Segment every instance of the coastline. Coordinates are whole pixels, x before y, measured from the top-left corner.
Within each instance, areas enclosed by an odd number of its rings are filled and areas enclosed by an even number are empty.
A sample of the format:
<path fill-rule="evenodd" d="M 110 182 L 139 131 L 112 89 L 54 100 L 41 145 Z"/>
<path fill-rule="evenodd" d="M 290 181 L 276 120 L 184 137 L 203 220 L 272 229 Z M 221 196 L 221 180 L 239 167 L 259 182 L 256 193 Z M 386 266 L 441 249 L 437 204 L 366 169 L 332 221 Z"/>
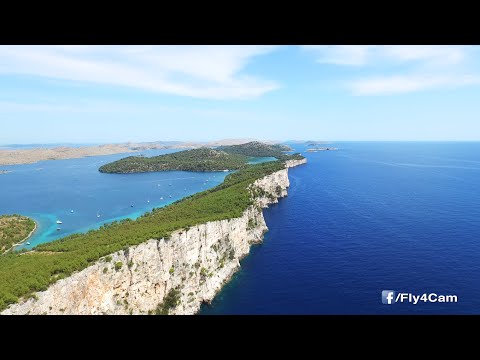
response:
<path fill-rule="evenodd" d="M 34 233 L 36 230 L 38 226 L 37 227 L 37 223 L 33 218 L 32 221 L 34 221 L 35 225 L 33 229 L 24 239 L 17 243 L 12 245 L 9 249 L 3 252 L 3 254 L 6 254 L 16 247 L 21 245 L 27 241 Z"/>
<path fill-rule="evenodd" d="M 286 162 L 284 168 L 257 179 L 247 188 L 254 202 L 238 217 L 208 221 L 176 230 L 166 237 L 154 238 L 112 253 L 92 263 L 87 267 L 49 285 L 47 290 L 36 292 L 35 298 L 25 298 L 3 310 L 1 314 L 148 314 L 154 313 L 161 307 L 166 296 L 178 296 L 177 305 L 167 308 L 169 314 L 184 315 L 198 313 L 203 302 L 211 302 L 222 288 L 240 268 L 240 260 L 250 253 L 251 245 L 262 242 L 264 233 L 268 230 L 263 217 L 263 209 L 285 197 L 289 186 L 288 168 L 306 163 L 306 159 Z"/>
<path fill-rule="evenodd" d="M 212 147 L 228 145 L 240 145 L 249 141 L 245 139 L 229 140 L 217 141 L 204 143 L 192 142 L 182 142 L 171 144 L 163 142 L 143 143 L 131 143 L 109 144 L 76 147 L 62 146 L 51 148 L 40 147 L 25 149 L 4 149 L 0 148 L 0 166 L 31 164 L 48 160 L 61 160 L 81 158 L 95 156 L 110 155 L 124 153 L 136 153 L 148 150 L 183 149 L 183 150 L 204 147 Z"/>

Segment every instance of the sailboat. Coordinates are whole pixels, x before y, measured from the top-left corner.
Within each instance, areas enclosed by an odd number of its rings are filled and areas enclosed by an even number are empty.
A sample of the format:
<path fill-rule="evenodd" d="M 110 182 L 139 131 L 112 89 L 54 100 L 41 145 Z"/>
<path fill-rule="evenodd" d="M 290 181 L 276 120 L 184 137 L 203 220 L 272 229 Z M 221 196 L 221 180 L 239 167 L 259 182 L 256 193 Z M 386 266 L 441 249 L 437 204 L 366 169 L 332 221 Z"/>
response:
<path fill-rule="evenodd" d="M 57 220 L 56 223 L 58 224 L 62 224 L 63 222 L 59 220 Z"/>

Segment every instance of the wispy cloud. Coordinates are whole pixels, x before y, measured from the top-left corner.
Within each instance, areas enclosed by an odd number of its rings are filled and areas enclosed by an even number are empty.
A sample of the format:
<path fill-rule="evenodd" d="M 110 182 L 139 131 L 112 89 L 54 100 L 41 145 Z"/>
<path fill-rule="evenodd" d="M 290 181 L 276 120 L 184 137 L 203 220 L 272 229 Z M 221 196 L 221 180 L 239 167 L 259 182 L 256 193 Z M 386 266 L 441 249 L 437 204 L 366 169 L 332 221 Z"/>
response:
<path fill-rule="evenodd" d="M 318 63 L 345 66 L 356 66 L 361 73 L 359 77 L 346 81 L 346 87 L 353 95 L 386 95 L 428 90 L 447 87 L 480 84 L 480 76 L 465 64 L 471 56 L 472 47 L 464 46 L 423 46 L 417 45 L 411 46 L 407 45 L 383 46 L 356 46 L 304 46 L 303 49 L 314 54 Z"/>
<path fill-rule="evenodd" d="M 394 76 L 389 76 L 368 78 L 364 79 L 351 81 L 348 86 L 354 95 L 384 95 L 404 93 L 431 89 L 441 87 L 454 87 L 467 85 L 480 84 L 480 77 L 472 76 L 448 76 L 436 75 L 432 76 L 412 75 L 398 75 Z"/>
<path fill-rule="evenodd" d="M 0 46 L 0 74 L 25 74 L 65 80 L 131 87 L 157 92 L 201 98 L 216 99 L 253 98 L 280 87 L 276 82 L 248 75 L 244 70 L 253 58 L 274 51 L 277 47 L 267 46 Z"/>

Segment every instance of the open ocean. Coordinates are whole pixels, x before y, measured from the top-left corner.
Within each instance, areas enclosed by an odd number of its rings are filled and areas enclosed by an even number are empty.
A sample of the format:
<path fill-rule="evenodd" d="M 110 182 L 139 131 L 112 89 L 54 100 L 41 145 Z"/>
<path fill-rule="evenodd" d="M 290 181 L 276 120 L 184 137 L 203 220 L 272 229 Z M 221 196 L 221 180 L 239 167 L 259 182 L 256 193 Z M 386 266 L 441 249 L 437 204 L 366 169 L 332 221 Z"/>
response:
<path fill-rule="evenodd" d="M 264 212 L 269 230 L 263 244 L 253 247 L 249 256 L 242 261 L 242 269 L 214 300 L 212 304 L 203 306 L 201 314 L 480 314 L 480 143 L 350 142 L 327 145 L 339 147 L 338 151 L 307 153 L 304 146 L 292 145 L 308 157 L 308 164 L 290 169 L 291 187 L 287 198 Z M 405 303 L 385 305 L 381 302 L 381 290 L 392 290 L 420 295 L 424 293 L 453 294 L 458 296 L 458 303 L 411 304 Z"/>
<path fill-rule="evenodd" d="M 327 145 L 339 147 L 338 151 L 307 153 L 304 145 L 291 145 L 308 158 L 308 164 L 290 169 L 290 195 L 264 212 L 269 231 L 266 235 L 264 243 L 253 247 L 250 255 L 242 261 L 242 268 L 211 304 L 203 306 L 200 314 L 480 314 L 480 143 L 360 142 L 346 142 Z M 101 174 L 96 170 L 104 163 L 122 158 L 126 154 L 42 162 L 34 164 L 0 167 L 13 172 L 0 176 L 0 213 L 20 213 L 35 218 L 40 228 L 30 240 L 31 246 L 73 233 L 99 227 L 103 223 L 127 217 L 134 218 L 145 212 L 221 183 L 227 173 L 167 172 L 129 175 Z M 408 304 L 382 305 L 381 290 L 420 294 L 432 292 L 458 296 L 458 303 Z M 143 151 L 148 156 L 173 151 Z M 60 220 L 64 223 L 58 227 L 55 220 Z"/>

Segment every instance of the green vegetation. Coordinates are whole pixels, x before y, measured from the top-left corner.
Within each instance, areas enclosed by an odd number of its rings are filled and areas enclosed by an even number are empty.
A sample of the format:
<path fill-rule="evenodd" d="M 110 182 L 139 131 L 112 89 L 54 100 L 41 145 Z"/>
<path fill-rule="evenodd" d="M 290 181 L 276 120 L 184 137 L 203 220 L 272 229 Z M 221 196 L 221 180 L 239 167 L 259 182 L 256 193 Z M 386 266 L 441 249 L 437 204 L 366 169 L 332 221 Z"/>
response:
<path fill-rule="evenodd" d="M 169 310 L 174 308 L 180 303 L 181 290 L 172 288 L 167 294 L 164 299 L 163 303 L 159 304 L 156 309 L 155 312 L 156 315 L 167 315 L 169 314 Z"/>
<path fill-rule="evenodd" d="M 27 217 L 15 214 L 13 215 L 0 215 L 0 254 L 12 248 L 14 244 L 24 241 L 35 228 L 35 222 L 31 219 Z"/>
<path fill-rule="evenodd" d="M 101 166 L 98 171 L 105 173 L 134 173 L 178 170 L 185 171 L 196 171 L 200 172 L 211 171 L 236 170 L 244 167 L 248 159 L 247 157 L 240 155 L 232 154 L 207 148 L 197 149 L 182 151 L 150 158 L 146 157 L 132 156 Z"/>
<path fill-rule="evenodd" d="M 282 153 L 291 149 L 287 146 L 283 145 L 270 145 L 258 142 L 251 142 L 246 144 L 230 146 L 223 146 L 216 149 L 202 148 L 182 151 L 154 157 L 132 156 L 101 166 L 98 171 L 105 173 L 135 173 L 165 171 L 177 170 L 186 171 L 196 171 L 200 172 L 211 171 L 236 170 L 246 168 L 249 157 L 274 157 L 283 161 L 291 159 L 304 159 L 300 154 L 289 155 Z"/>
<path fill-rule="evenodd" d="M 242 155 L 250 157 L 275 157 L 277 158 L 283 155 L 283 151 L 288 151 L 292 149 L 287 146 L 278 144 L 274 145 L 265 144 L 260 142 L 251 142 L 239 145 L 225 146 L 218 147 L 215 149 L 229 153 L 234 154 Z"/>
<path fill-rule="evenodd" d="M 254 203 L 247 187 L 258 179 L 284 168 L 284 164 L 279 161 L 265 163 L 250 165 L 240 171 L 228 175 L 223 183 L 214 188 L 188 197 L 163 208 L 155 209 L 134 221 L 129 219 L 104 225 L 98 230 L 93 230 L 83 234 L 76 234 L 48 243 L 41 244 L 31 252 L 23 254 L 11 253 L 0 256 L 0 311 L 9 305 L 34 292 L 46 290 L 49 285 L 62 278 L 85 268 L 104 256 L 107 263 L 112 260 L 111 254 L 129 246 L 136 245 L 151 239 L 169 238 L 171 232 L 211 221 L 222 220 L 241 216 L 246 208 Z M 229 258 L 233 258 L 234 254 L 233 249 Z"/>
<path fill-rule="evenodd" d="M 116 262 L 115 265 L 115 270 L 117 271 L 121 269 L 123 265 L 123 263 L 121 262 Z"/>

